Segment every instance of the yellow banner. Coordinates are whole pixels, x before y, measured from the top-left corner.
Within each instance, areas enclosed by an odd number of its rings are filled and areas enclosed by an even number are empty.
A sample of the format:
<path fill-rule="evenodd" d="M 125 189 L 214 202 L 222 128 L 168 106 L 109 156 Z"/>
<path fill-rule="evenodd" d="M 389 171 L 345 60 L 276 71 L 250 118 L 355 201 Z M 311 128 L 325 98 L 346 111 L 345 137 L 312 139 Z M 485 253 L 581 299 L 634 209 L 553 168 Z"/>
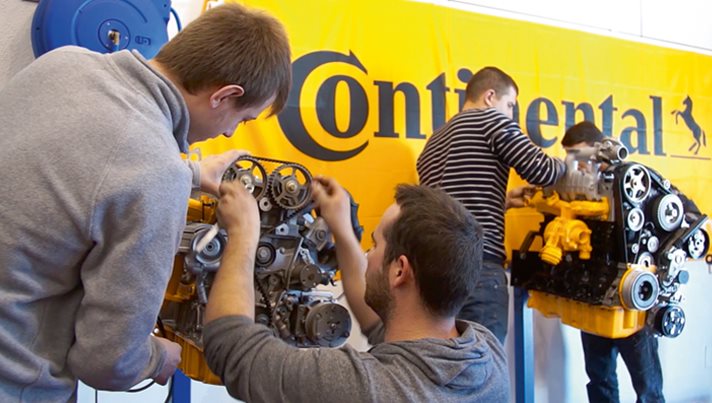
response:
<path fill-rule="evenodd" d="M 632 151 L 629 159 L 654 167 L 708 213 L 712 203 L 703 190 L 711 187 L 712 150 L 706 144 L 706 131 L 712 130 L 712 57 L 547 26 L 461 11 L 429 4 L 400 0 L 358 1 L 336 0 L 304 0 L 296 2 L 277 0 L 238 1 L 239 3 L 266 10 L 283 22 L 289 34 L 293 52 L 294 83 L 287 109 L 278 117 L 253 122 L 241 127 L 231 139 L 215 139 L 199 145 L 205 155 L 231 148 L 249 149 L 254 155 L 294 161 L 305 165 L 312 173 L 335 176 L 361 205 L 360 218 L 368 236 L 392 198 L 394 185 L 401 182 L 416 183 L 415 161 L 429 135 L 459 110 L 468 78 L 483 66 L 493 65 L 505 70 L 518 82 L 520 93 L 516 118 L 525 132 L 551 155 L 564 155 L 559 143 L 566 128 L 583 119 L 594 121 L 606 134 L 619 138 Z M 524 232 L 536 228 L 536 223 L 522 217 L 537 216 L 527 210 L 508 213 L 507 243 L 517 246 Z M 509 185 L 522 183 L 517 177 Z"/>

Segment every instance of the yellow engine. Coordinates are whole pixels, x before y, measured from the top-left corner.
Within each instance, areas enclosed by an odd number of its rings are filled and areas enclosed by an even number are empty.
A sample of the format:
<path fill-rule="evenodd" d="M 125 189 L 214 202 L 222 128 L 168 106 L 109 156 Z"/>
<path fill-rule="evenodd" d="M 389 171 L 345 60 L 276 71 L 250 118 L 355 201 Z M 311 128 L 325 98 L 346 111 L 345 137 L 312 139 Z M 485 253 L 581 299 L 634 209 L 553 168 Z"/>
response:
<path fill-rule="evenodd" d="M 226 172 L 222 180 L 237 180 L 244 184 L 257 200 L 261 218 L 261 233 L 255 260 L 255 321 L 271 328 L 276 336 L 288 343 L 300 347 L 334 347 L 345 343 L 351 329 L 351 320 L 348 310 L 337 303 L 331 292 L 317 287 L 334 283 L 337 272 L 335 252 L 328 226 L 312 207 L 311 200 L 311 175 L 306 168 L 296 163 L 256 157 L 241 157 Z M 203 314 L 213 279 L 220 265 L 220 259 L 228 239 L 226 233 L 216 226 L 217 200 L 203 195 L 199 200 L 190 199 L 186 225 L 165 296 L 159 323 L 168 338 L 180 344 L 183 349 L 180 368 L 189 377 L 206 383 L 219 384 L 221 380 L 211 372 L 205 363 L 202 346 L 202 330 Z M 352 203 L 352 218 L 354 230 L 359 238 L 361 229 L 356 218 L 356 205 Z"/>
<path fill-rule="evenodd" d="M 661 336 L 675 337 L 682 332 L 686 320 L 680 305 L 682 298 L 681 285 L 687 282 L 686 260 L 702 258 L 709 247 L 709 236 L 702 227 L 706 219 L 688 199 L 658 173 L 640 164 L 622 162 L 628 152 L 621 144 L 611 138 L 592 147 L 570 151 L 566 157 L 567 173 L 555 186 L 538 190 L 527 203 L 545 216 L 540 229 L 529 233 L 518 251 L 512 253 L 512 285 L 530 290 L 529 306 L 548 316 L 560 317 L 562 322 L 590 333 L 610 338 L 626 337 L 650 325 Z M 542 237 L 542 248 L 539 252 L 531 250 L 535 237 Z"/>

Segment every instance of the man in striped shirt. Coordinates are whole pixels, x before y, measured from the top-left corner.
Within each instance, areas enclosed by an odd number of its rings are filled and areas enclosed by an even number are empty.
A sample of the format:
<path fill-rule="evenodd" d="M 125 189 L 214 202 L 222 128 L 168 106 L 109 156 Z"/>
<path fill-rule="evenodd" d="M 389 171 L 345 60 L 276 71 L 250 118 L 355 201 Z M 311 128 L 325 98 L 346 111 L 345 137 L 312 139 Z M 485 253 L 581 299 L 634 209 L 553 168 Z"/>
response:
<path fill-rule="evenodd" d="M 507 280 L 503 269 L 506 256 L 504 245 L 504 218 L 506 191 L 510 168 L 514 168 L 521 177 L 533 185 L 544 186 L 553 184 L 564 174 L 565 166 L 562 161 L 548 156 L 525 135 L 512 117 L 518 92 L 517 85 L 511 77 L 496 67 L 484 67 L 470 79 L 466 88 L 466 101 L 461 112 L 456 115 L 430 137 L 417 161 L 417 169 L 421 184 L 442 189 L 464 205 L 485 228 L 483 266 L 476 288 L 457 317 L 484 324 L 503 344 L 507 332 L 508 314 L 508 297 Z"/>

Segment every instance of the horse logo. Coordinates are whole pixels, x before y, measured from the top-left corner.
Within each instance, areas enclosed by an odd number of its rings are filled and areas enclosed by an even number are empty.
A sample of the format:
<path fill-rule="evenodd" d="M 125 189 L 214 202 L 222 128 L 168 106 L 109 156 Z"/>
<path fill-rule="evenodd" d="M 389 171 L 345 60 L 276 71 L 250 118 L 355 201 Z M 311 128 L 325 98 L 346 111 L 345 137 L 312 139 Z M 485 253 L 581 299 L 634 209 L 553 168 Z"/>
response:
<path fill-rule="evenodd" d="M 688 151 L 692 151 L 694 149 L 694 154 L 697 155 L 701 146 L 706 146 L 706 135 L 694 118 L 692 114 L 692 109 L 693 105 L 691 99 L 688 95 L 683 101 L 684 108 L 682 111 L 678 110 L 671 111 L 674 116 L 675 114 L 675 123 L 678 124 L 678 117 L 682 117 L 685 124 L 692 133 L 695 142 L 689 147 Z"/>

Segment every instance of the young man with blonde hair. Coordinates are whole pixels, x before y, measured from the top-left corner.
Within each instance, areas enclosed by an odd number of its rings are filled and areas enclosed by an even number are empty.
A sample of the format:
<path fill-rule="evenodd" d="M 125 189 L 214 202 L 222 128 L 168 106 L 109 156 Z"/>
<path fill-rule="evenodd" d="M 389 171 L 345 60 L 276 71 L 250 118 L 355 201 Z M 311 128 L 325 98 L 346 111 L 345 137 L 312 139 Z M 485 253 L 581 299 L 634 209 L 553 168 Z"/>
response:
<path fill-rule="evenodd" d="M 20 72 L 0 91 L 0 168 L 4 172 L 0 214 L 0 324 L 0 401 L 75 401 L 78 379 L 97 389 L 124 390 L 147 378 L 164 384 L 180 362 L 180 346 L 165 339 L 151 336 L 184 225 L 191 187 L 216 194 L 223 170 L 241 154 L 235 150 L 194 163 L 186 163 L 179 154 L 187 152 L 189 144 L 223 134 L 230 137 L 240 122 L 254 119 L 269 106 L 273 115 L 283 108 L 291 83 L 290 47 L 282 25 L 269 15 L 236 5 L 225 5 L 208 11 L 184 29 L 162 49 L 155 59 L 147 62 L 138 52 L 122 51 L 104 55 L 73 46 L 50 51 Z"/>

